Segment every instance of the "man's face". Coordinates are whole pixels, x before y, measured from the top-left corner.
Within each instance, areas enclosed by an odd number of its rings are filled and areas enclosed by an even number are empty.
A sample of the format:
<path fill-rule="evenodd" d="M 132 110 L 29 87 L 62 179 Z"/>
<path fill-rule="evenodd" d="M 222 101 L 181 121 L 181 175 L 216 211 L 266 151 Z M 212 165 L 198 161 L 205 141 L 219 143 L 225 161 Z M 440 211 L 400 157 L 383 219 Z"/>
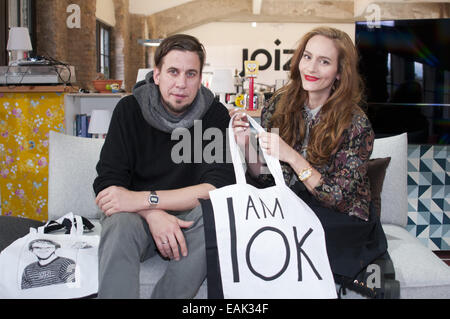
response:
<path fill-rule="evenodd" d="M 164 58 L 160 69 L 156 67 L 153 75 L 155 83 L 159 86 L 163 104 L 169 112 L 175 115 L 180 115 L 185 112 L 194 100 L 201 86 L 200 59 L 196 53 L 188 51 L 171 50 Z"/>
<path fill-rule="evenodd" d="M 50 256 L 54 254 L 56 249 L 54 245 L 44 242 L 37 242 L 33 244 L 32 248 L 32 252 L 37 256 L 39 260 L 45 260 L 49 258 Z"/>

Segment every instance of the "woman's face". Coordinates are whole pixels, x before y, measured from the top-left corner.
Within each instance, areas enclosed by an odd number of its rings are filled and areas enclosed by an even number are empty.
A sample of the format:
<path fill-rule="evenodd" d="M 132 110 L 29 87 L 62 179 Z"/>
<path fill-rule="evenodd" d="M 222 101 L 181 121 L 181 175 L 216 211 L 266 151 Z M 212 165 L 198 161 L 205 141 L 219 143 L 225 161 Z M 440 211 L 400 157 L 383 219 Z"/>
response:
<path fill-rule="evenodd" d="M 309 94 L 313 94 L 328 98 L 332 87 L 337 78 L 339 81 L 340 74 L 338 74 L 338 51 L 332 40 L 322 35 L 314 35 L 307 43 L 303 55 L 300 60 L 299 67 L 303 87 Z"/>

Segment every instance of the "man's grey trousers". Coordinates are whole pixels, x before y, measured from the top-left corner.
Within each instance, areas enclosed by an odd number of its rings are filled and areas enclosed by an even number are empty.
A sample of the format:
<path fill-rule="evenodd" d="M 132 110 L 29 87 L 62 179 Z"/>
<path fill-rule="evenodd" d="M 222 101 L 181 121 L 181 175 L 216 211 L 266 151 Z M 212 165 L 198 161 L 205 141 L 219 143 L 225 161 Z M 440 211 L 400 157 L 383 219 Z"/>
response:
<path fill-rule="evenodd" d="M 141 216 L 135 213 L 118 213 L 108 217 L 103 217 L 101 221 L 102 227 L 99 249 L 99 298 L 139 298 L 140 284 L 139 279 L 140 263 L 158 253 L 147 223 Z M 199 206 L 190 211 L 179 213 L 172 213 L 179 219 L 195 222 L 190 228 L 182 229 L 188 249 L 188 256 L 184 257 L 180 254 L 180 261 L 171 260 L 164 275 L 157 283 L 150 298 L 164 298 L 185 299 L 194 297 L 206 276 L 206 257 L 202 210 Z"/>

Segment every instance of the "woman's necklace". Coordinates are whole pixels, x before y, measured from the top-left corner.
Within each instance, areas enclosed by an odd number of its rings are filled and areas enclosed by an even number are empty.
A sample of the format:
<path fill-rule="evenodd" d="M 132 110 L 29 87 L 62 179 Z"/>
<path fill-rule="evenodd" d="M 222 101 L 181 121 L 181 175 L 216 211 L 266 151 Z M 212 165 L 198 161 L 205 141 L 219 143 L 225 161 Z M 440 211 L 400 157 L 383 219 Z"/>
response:
<path fill-rule="evenodd" d="M 316 117 L 323 105 L 323 104 L 313 109 L 310 109 L 305 103 L 304 108 L 306 112 L 306 130 L 305 135 L 300 152 L 302 156 L 306 159 L 307 155 L 307 151 L 309 140 L 310 129 L 313 121 Z"/>

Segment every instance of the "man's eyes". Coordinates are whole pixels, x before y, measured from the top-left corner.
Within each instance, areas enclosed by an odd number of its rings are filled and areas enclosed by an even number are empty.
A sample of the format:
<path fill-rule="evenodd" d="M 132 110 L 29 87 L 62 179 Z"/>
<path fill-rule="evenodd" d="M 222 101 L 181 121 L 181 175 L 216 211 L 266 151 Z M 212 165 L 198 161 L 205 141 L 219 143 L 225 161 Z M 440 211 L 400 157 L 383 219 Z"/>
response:
<path fill-rule="evenodd" d="M 198 73 L 194 71 L 190 71 L 192 72 L 188 72 L 187 71 L 186 76 L 190 78 L 196 77 Z M 174 69 L 170 69 L 169 68 L 168 73 L 172 75 L 177 75 L 179 74 L 178 70 Z"/>

